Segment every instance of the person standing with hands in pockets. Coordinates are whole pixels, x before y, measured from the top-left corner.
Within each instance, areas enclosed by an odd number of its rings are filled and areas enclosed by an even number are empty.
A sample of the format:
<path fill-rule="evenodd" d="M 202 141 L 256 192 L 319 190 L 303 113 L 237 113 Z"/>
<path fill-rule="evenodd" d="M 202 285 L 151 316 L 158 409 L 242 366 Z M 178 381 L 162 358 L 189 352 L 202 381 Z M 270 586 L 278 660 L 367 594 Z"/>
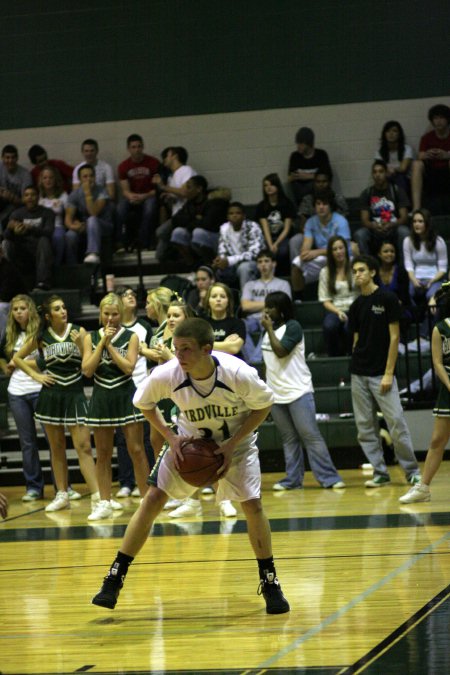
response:
<path fill-rule="evenodd" d="M 395 454 L 405 473 L 407 481 L 412 484 L 420 483 L 419 467 L 415 457 L 411 437 L 402 408 L 396 379 L 394 373 L 397 358 L 400 333 L 399 324 L 401 308 L 396 295 L 389 291 L 383 291 L 373 281 L 378 268 L 378 261 L 371 256 L 361 255 L 354 258 L 352 263 L 355 285 L 362 293 L 352 304 L 349 311 L 349 329 L 353 337 L 353 350 L 350 364 L 352 401 L 359 443 L 368 460 L 374 468 L 374 478 L 365 482 L 366 488 L 377 488 L 390 484 L 390 478 L 383 455 L 376 411 L 377 405 L 382 412 L 393 442 Z"/>

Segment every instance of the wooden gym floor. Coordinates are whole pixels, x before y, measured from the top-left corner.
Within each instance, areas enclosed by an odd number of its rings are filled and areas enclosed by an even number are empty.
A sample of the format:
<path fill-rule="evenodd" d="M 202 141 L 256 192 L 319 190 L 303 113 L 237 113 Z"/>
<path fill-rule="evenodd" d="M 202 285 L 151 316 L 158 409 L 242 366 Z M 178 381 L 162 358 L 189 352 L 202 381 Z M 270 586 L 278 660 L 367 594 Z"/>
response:
<path fill-rule="evenodd" d="M 203 500 L 203 517 L 176 522 L 161 514 L 146 546 L 133 564 L 115 611 L 104 610 L 89 604 L 115 554 L 127 522 L 138 500 L 124 499 L 124 511 L 110 520 L 88 525 L 89 497 L 73 503 L 71 510 L 46 515 L 43 501 L 28 505 L 21 503 L 22 487 L 4 488 L 10 502 L 10 516 L 0 524 L 0 674 L 5 675 L 80 673 L 107 674 L 180 673 L 253 675 L 291 673 L 323 675 L 377 674 L 444 675 L 450 672 L 450 462 L 444 462 L 432 488 L 432 502 L 401 507 L 397 498 L 407 490 L 400 469 L 391 469 L 392 485 L 374 490 L 364 489 L 363 482 L 367 477 L 361 470 L 341 471 L 348 488 L 341 491 L 319 489 L 308 472 L 305 489 L 275 494 L 269 488 L 282 474 L 263 474 L 263 499 L 272 524 L 274 550 L 281 583 L 293 610 L 287 615 L 266 616 L 262 599 L 257 596 L 258 576 L 240 511 L 237 519 L 220 519 L 214 501 Z"/>

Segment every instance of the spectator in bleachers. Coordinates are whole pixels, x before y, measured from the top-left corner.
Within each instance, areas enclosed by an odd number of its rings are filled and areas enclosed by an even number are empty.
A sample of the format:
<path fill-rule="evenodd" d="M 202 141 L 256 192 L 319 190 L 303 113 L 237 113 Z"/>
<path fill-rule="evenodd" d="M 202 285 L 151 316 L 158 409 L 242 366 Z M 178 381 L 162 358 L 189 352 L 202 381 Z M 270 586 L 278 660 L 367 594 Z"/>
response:
<path fill-rule="evenodd" d="M 160 174 L 156 174 L 153 179 L 154 184 L 157 185 L 160 199 L 166 210 L 166 217 L 164 217 L 163 222 L 171 215 L 175 215 L 183 206 L 186 202 L 187 196 L 186 184 L 189 179 L 197 174 L 191 166 L 187 165 L 188 154 L 185 148 L 180 146 L 173 146 L 164 149 L 161 155 L 164 167 L 170 172 L 166 182 Z"/>
<path fill-rule="evenodd" d="M 374 279 L 375 283 L 383 290 L 390 291 L 395 294 L 403 307 L 407 309 L 411 304 L 411 300 L 409 292 L 409 278 L 404 266 L 397 261 L 397 252 L 394 244 L 389 241 L 381 241 L 377 255 L 379 263 L 379 267 Z"/>
<path fill-rule="evenodd" d="M 233 295 L 230 288 L 225 284 L 219 282 L 215 282 L 209 288 L 206 299 L 207 311 L 205 318 L 212 326 L 214 333 L 214 340 L 213 349 L 217 351 L 222 351 L 237 356 L 241 356 L 241 350 L 245 342 L 246 332 L 245 324 L 243 320 L 235 316 L 235 312 Z"/>
<path fill-rule="evenodd" d="M 131 248 L 138 243 L 141 248 L 148 248 L 154 241 L 154 228 L 157 212 L 156 186 L 152 178 L 160 172 L 160 162 L 154 157 L 144 153 L 144 143 L 142 137 L 137 134 L 132 134 L 127 139 L 127 147 L 130 157 L 118 165 L 118 175 L 123 195 L 118 207 L 118 226 L 119 230 L 116 234 L 116 245 L 123 248 L 124 235 L 127 243 Z"/>
<path fill-rule="evenodd" d="M 303 445 L 306 450 L 311 469 L 316 479 L 322 487 L 341 489 L 345 486 L 332 461 L 328 449 L 317 425 L 316 412 L 311 373 L 305 359 L 305 343 L 302 328 L 294 318 L 294 306 L 289 296 L 282 292 L 272 292 L 267 295 L 261 321 L 265 331 L 262 347 L 262 351 L 266 368 L 267 383 L 275 394 L 274 403 L 271 410 L 272 416 L 281 436 L 286 466 L 286 477 L 273 485 L 272 490 L 281 491 L 303 487 L 305 467 L 304 462 Z"/>
<path fill-rule="evenodd" d="M 195 282 L 195 287 L 188 291 L 186 298 L 186 303 L 190 305 L 199 316 L 204 317 L 207 309 L 206 302 L 207 293 L 210 286 L 216 281 L 214 271 L 209 265 L 201 265 L 196 269 Z"/>
<path fill-rule="evenodd" d="M 52 240 L 55 217 L 53 211 L 38 204 L 38 190 L 31 184 L 25 190 L 23 194 L 23 206 L 12 212 L 6 229 L 4 233 L 4 248 L 6 256 L 17 268 L 24 278 L 35 285 L 37 290 L 47 290 L 51 288 L 51 274 L 53 261 Z"/>
<path fill-rule="evenodd" d="M 308 219 L 305 225 L 304 235 L 295 235 L 292 240 L 301 245 L 300 254 L 293 259 L 291 269 L 291 281 L 294 292 L 298 294 L 303 290 L 305 285 L 317 281 L 321 270 L 326 263 L 326 254 L 328 242 L 331 236 L 340 235 L 348 242 L 349 254 L 351 250 L 350 242 L 351 238 L 349 224 L 345 217 L 335 211 L 334 192 L 330 189 L 316 194 L 314 201 L 316 215 Z"/>
<path fill-rule="evenodd" d="M 306 220 L 315 215 L 314 200 L 317 193 L 331 189 L 331 176 L 324 172 L 317 172 L 314 177 L 313 192 L 304 196 L 298 209 L 298 215 L 300 219 L 300 230 L 303 231 Z M 344 196 L 334 191 L 335 207 L 336 212 L 347 218 L 349 210 Z"/>
<path fill-rule="evenodd" d="M 442 282 L 447 274 L 448 262 L 447 246 L 442 237 L 437 234 L 432 224 L 430 211 L 424 209 L 418 209 L 413 212 L 412 219 L 412 232 L 403 242 L 404 265 L 410 280 L 410 294 L 413 301 L 416 305 L 422 305 L 430 300 L 441 286 Z"/>
<path fill-rule="evenodd" d="M 381 290 L 393 292 L 398 298 L 400 305 L 400 336 L 402 344 L 407 342 L 408 334 L 408 329 L 413 318 L 413 311 L 411 297 L 409 291 L 409 279 L 408 274 L 403 265 L 397 261 L 397 253 L 394 245 L 389 241 L 382 241 L 377 253 L 378 269 L 374 278 L 375 283 Z M 403 352 L 403 344 L 401 348 Z"/>
<path fill-rule="evenodd" d="M 242 290 L 241 301 L 241 309 L 244 314 L 244 322 L 246 326 L 246 338 L 242 352 L 247 363 L 262 363 L 261 345 L 263 332 L 261 322 L 261 318 L 266 296 L 269 292 L 281 291 L 287 294 L 290 299 L 292 295 L 290 283 L 275 276 L 275 272 L 277 264 L 274 253 L 268 249 L 264 249 L 258 253 L 256 262 L 260 278 L 246 282 Z M 255 345 L 252 333 L 260 333 Z"/>
<path fill-rule="evenodd" d="M 53 165 L 49 164 L 41 170 L 38 178 L 39 200 L 40 205 L 50 209 L 55 213 L 55 226 L 52 239 L 52 243 L 54 255 L 54 265 L 59 266 L 63 262 L 66 245 L 65 210 L 68 202 L 68 193 L 64 191 L 62 178 L 58 170 Z"/>
<path fill-rule="evenodd" d="M 217 255 L 212 264 L 216 272 L 217 278 L 232 287 L 242 289 L 247 281 L 256 278 L 257 274 L 256 257 L 264 247 L 264 238 L 260 226 L 255 222 L 247 219 L 244 206 L 239 202 L 232 202 L 229 206 L 227 215 L 229 220 L 221 225 L 217 250 Z"/>
<path fill-rule="evenodd" d="M 263 200 L 257 205 L 255 218 L 260 225 L 264 235 L 266 246 L 275 256 L 278 264 L 278 269 L 287 275 L 289 271 L 289 239 L 291 235 L 293 222 L 296 216 L 295 208 L 293 204 L 286 196 L 278 174 L 272 173 L 265 176 L 263 180 Z"/>
<path fill-rule="evenodd" d="M 78 248 L 80 236 L 86 233 L 86 250 L 84 256 L 84 263 L 100 264 L 101 236 L 113 234 L 113 225 L 111 213 L 107 205 L 109 196 L 106 190 L 96 184 L 95 172 L 93 167 L 85 164 L 78 171 L 78 176 L 80 187 L 72 192 L 69 196 L 65 214 L 66 236 L 66 263 L 71 264 L 76 264 L 78 260 Z"/>
<path fill-rule="evenodd" d="M 171 227 L 170 242 L 172 250 L 176 249 L 183 262 L 190 267 L 199 262 L 210 264 L 216 253 L 219 236 L 219 229 L 226 216 L 229 201 L 227 191 L 215 190 L 208 192 L 208 182 L 203 176 L 195 175 L 186 182 L 186 203 L 169 221 L 158 228 L 157 234 L 160 238 L 160 242 L 157 247 L 157 256 L 163 248 L 164 237 L 167 242 L 167 233 Z"/>
<path fill-rule="evenodd" d="M 394 243 L 400 259 L 402 258 L 403 246 L 403 240 L 410 232 L 408 225 L 408 211 L 409 201 L 405 192 L 394 184 L 389 182 L 387 166 L 384 160 L 375 160 L 372 165 L 372 173 L 373 185 L 365 189 L 360 196 L 360 214 L 362 226 L 354 234 L 354 239 L 357 243 L 361 253 L 376 255 L 381 240 L 388 240 Z"/>
<path fill-rule="evenodd" d="M 332 178 L 332 170 L 327 152 L 321 149 L 315 148 L 314 142 L 315 138 L 313 130 L 307 127 L 302 127 L 296 132 L 295 142 L 297 145 L 297 150 L 291 154 L 289 162 L 288 177 L 288 181 L 291 185 L 297 207 L 302 200 L 304 196 L 311 193 L 313 189 L 313 180 L 316 173 L 325 173 Z"/>
<path fill-rule="evenodd" d="M 413 209 L 418 209 L 424 204 L 433 214 L 450 213 L 450 108 L 443 104 L 438 104 L 431 107 L 428 113 L 428 117 L 433 129 L 421 137 L 419 148 L 418 159 L 414 161 L 411 181 Z"/>
<path fill-rule="evenodd" d="M 36 144 L 31 146 L 28 152 L 28 156 L 33 167 L 31 173 L 34 185 L 39 187 L 39 179 L 42 171 L 46 168 L 51 167 L 57 170 L 61 176 L 63 188 L 66 193 L 70 192 L 72 188 L 72 175 L 74 170 L 73 167 L 66 163 L 65 161 L 56 159 L 49 159 L 47 152 L 42 146 Z"/>
<path fill-rule="evenodd" d="M 5 145 L 2 150 L 2 161 L 0 164 L 0 229 L 4 229 L 12 212 L 22 204 L 22 198 L 25 188 L 33 184 L 32 176 L 28 170 L 18 164 L 18 152 L 16 146 L 12 145 Z"/>
<path fill-rule="evenodd" d="M 388 180 L 404 190 L 406 194 L 410 195 L 410 178 L 411 168 L 414 157 L 413 149 L 409 145 L 405 143 L 405 137 L 404 130 L 398 121 L 390 120 L 384 124 L 381 134 L 379 150 L 375 154 L 375 159 L 383 160 L 387 166 Z"/>
<path fill-rule="evenodd" d="M 358 294 L 352 282 L 352 272 L 348 248 L 348 242 L 340 235 L 330 237 L 327 246 L 327 264 L 320 271 L 319 279 L 318 300 L 323 303 L 326 312 L 323 322 L 323 334 L 328 356 L 332 357 L 345 355 L 350 353 L 350 344 L 348 328 L 348 310 Z"/>
<path fill-rule="evenodd" d="M 83 166 L 88 164 L 94 168 L 95 174 L 95 181 L 98 186 L 105 189 L 112 204 L 116 198 L 116 187 L 113 168 L 106 162 L 98 158 L 99 148 L 98 142 L 94 139 L 87 139 L 82 142 L 81 151 L 84 159 L 73 170 L 72 178 L 73 190 L 77 190 L 80 186 L 79 170 Z"/>

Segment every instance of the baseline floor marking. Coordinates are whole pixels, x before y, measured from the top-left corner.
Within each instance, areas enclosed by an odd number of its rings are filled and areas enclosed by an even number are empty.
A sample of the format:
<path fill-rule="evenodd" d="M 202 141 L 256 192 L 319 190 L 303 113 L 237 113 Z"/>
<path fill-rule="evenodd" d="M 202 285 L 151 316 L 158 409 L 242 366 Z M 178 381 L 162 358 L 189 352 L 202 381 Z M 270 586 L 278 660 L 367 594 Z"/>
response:
<path fill-rule="evenodd" d="M 316 626 L 310 629 L 290 644 L 276 653 L 257 667 L 261 669 L 269 667 L 310 639 L 318 634 L 327 627 L 341 618 L 349 611 L 365 600 L 371 595 L 389 583 L 394 579 L 409 569 L 425 556 L 450 539 L 450 533 L 448 533 L 415 555 L 409 560 L 364 591 L 358 595 L 352 600 L 322 621 Z"/>
<path fill-rule="evenodd" d="M 450 586 L 449 585 L 429 601 L 411 617 L 397 628 L 377 645 L 353 664 L 339 671 L 338 675 L 356 675 L 368 669 L 371 670 L 371 666 L 380 660 L 404 640 L 409 633 L 417 630 L 420 625 L 424 622 L 442 605 L 450 600 Z M 444 650 L 446 645 L 441 645 Z"/>

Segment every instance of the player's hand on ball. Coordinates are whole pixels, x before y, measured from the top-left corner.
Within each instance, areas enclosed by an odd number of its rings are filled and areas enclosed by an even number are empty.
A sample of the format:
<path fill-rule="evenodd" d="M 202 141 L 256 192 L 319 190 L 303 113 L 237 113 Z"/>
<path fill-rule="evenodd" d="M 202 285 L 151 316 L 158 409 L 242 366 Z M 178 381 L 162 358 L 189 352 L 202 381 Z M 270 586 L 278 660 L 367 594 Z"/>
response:
<path fill-rule="evenodd" d="M 174 463 L 177 470 L 180 470 L 180 465 L 184 459 L 182 451 L 182 446 L 191 441 L 193 437 L 178 436 L 174 436 L 173 440 L 170 441 L 170 447 L 174 454 Z"/>

